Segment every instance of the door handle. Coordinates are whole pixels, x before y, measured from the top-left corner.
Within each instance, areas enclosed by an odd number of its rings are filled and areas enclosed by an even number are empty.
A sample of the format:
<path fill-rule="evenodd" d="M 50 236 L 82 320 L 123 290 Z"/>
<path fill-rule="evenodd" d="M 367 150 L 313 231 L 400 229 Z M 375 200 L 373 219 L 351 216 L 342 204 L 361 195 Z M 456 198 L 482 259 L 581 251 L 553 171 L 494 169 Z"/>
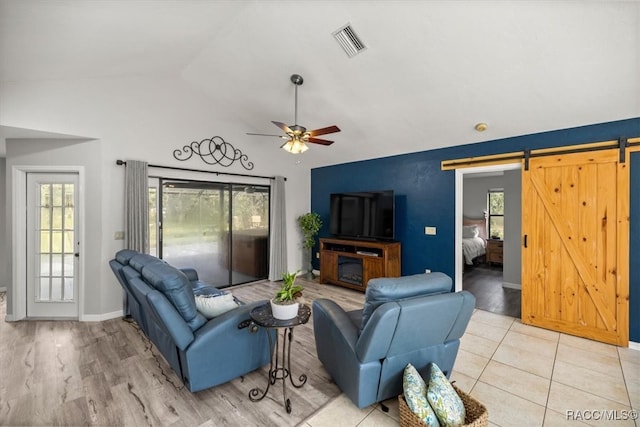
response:
<path fill-rule="evenodd" d="M 79 258 L 79 254 L 77 251 L 75 254 L 74 252 L 74 257 Z"/>
<path fill-rule="evenodd" d="M 524 236 L 524 247 L 527 248 L 528 246 L 528 236 L 526 233 Z"/>

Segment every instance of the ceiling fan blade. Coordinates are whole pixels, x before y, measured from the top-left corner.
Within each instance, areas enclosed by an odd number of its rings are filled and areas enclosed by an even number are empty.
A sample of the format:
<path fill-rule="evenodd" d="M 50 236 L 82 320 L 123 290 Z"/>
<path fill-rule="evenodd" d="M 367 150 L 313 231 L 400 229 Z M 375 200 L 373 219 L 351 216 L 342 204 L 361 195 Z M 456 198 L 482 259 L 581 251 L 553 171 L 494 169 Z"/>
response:
<path fill-rule="evenodd" d="M 328 127 L 323 128 L 314 130 L 312 130 L 308 132 L 311 137 L 327 134 L 339 132 L 341 131 L 337 126 L 333 125 Z"/>
<path fill-rule="evenodd" d="M 307 142 L 311 143 L 315 143 L 323 145 L 330 145 L 334 143 L 334 141 L 331 141 L 317 138 L 311 137 L 309 138 L 308 138 Z"/>
<path fill-rule="evenodd" d="M 258 136 L 268 136 L 281 138 L 286 139 L 288 138 L 288 136 L 278 135 L 269 134 L 255 133 L 246 133 L 247 135 Z"/>
<path fill-rule="evenodd" d="M 274 121 L 271 122 L 281 129 L 286 133 L 292 133 L 292 130 L 285 124 L 280 122 Z"/>

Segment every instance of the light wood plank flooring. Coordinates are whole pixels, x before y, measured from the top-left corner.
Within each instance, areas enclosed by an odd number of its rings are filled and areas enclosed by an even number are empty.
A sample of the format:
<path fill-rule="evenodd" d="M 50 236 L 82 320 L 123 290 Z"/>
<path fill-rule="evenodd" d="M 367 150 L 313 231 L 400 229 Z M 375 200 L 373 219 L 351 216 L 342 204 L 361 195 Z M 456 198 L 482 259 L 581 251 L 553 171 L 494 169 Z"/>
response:
<path fill-rule="evenodd" d="M 392 399 L 386 402 L 392 411 L 383 414 L 379 405 L 358 409 L 331 383 L 316 357 L 311 324 L 296 328 L 293 351 L 295 355 L 294 374 L 304 371 L 310 379 L 300 391 L 289 387 L 293 408 L 289 416 L 282 405 L 280 389 L 270 390 L 268 397 L 258 403 L 248 402 L 247 393 L 252 387 L 265 385 L 265 371 L 258 371 L 214 389 L 192 394 L 185 390 L 162 358 L 140 334 L 135 326 L 120 319 L 94 323 L 64 322 L 0 322 L 0 425 L 207 426 L 273 426 L 300 425 L 305 427 L 398 426 L 397 403 Z M 637 427 L 636 420 L 627 419 L 605 423 L 599 419 L 575 419 L 594 411 L 622 417 L 636 414 L 640 407 L 640 351 L 620 348 L 524 325 L 517 319 L 476 309 L 463 338 L 452 376 L 459 386 L 488 407 L 491 425 L 508 426 L 611 425 Z M 331 298 L 347 309 L 360 308 L 364 299 L 362 293 L 326 285 L 305 282 L 308 301 L 322 296 Z M 232 289 L 233 294 L 247 301 L 267 299 L 278 285 L 266 282 Z M 0 317 L 5 315 L 4 294 L 0 294 Z"/>
<path fill-rule="evenodd" d="M 295 329 L 294 335 L 292 368 L 294 375 L 308 374 L 307 384 L 299 389 L 286 387 L 292 403 L 292 414 L 287 414 L 283 406 L 281 385 L 272 386 L 266 398 L 259 402 L 251 402 L 248 398 L 249 389 L 266 385 L 266 369 L 259 370 L 215 388 L 196 393 L 187 391 L 160 354 L 138 329 L 136 324 L 122 319 L 114 319 L 101 322 L 43 321 L 0 322 L 0 425 L 131 426 L 295 426 L 341 393 L 336 385 L 332 383 L 317 357 L 313 335 L 312 321 Z M 299 279 L 306 287 L 304 294 L 308 302 L 320 297 L 331 298 L 347 309 L 361 308 L 364 298 L 362 293 Z M 233 294 L 247 302 L 271 298 L 279 285 L 266 281 L 229 289 Z M 6 312 L 3 292 L 0 296 L 0 318 L 4 319 Z"/>

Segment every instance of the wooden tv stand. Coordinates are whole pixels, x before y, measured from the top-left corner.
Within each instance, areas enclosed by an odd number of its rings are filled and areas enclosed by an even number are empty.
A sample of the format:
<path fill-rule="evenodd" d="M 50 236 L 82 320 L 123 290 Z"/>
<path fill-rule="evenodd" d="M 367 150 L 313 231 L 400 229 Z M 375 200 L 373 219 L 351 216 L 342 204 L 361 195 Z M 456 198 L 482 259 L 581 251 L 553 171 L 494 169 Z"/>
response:
<path fill-rule="evenodd" d="M 380 277 L 399 277 L 401 273 L 401 244 L 397 242 L 366 241 L 329 238 L 320 238 L 320 283 L 329 283 L 353 289 L 364 291 L 370 279 Z"/>

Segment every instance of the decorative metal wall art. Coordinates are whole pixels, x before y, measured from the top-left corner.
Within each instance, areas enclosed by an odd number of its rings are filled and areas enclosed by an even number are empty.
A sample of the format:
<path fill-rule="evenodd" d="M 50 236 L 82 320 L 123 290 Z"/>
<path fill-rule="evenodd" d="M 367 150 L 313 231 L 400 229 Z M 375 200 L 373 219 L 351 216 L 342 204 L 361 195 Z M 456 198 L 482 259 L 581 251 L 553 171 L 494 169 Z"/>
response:
<path fill-rule="evenodd" d="M 173 157 L 180 161 L 185 161 L 190 159 L 194 154 L 199 156 L 205 164 L 214 165 L 220 165 L 225 167 L 229 167 L 237 161 L 247 170 L 253 170 L 254 164 L 249 160 L 247 155 L 242 153 L 240 149 L 236 149 L 233 145 L 227 142 L 221 136 L 215 136 L 209 139 L 205 139 L 199 142 L 194 141 L 180 149 L 173 150 Z"/>

